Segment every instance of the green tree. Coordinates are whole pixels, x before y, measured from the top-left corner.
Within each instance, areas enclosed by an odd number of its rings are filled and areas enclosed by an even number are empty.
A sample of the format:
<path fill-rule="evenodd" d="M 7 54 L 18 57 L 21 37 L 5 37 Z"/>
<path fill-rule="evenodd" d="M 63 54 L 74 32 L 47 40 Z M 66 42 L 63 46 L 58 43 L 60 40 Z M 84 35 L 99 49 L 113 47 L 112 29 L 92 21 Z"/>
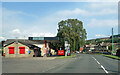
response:
<path fill-rule="evenodd" d="M 58 23 L 58 27 L 59 27 L 58 31 L 57 36 L 58 37 L 60 38 L 60 42 L 59 46 L 65 47 L 64 46 L 64 42 L 66 38 L 70 44 L 71 51 L 72 50 L 79 50 L 79 48 L 85 44 L 85 39 L 87 38 L 86 34 L 87 35 L 86 31 L 83 27 L 83 25 L 82 21 L 80 21 L 76 19 L 69 19 L 65 20 L 63 22 L 63 20 Z"/>

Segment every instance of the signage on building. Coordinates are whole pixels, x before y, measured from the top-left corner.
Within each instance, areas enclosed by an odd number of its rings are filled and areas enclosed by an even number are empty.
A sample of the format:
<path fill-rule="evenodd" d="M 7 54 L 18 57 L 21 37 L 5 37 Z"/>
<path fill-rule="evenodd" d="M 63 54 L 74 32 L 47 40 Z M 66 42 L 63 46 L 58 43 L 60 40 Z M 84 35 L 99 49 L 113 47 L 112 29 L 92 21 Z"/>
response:
<path fill-rule="evenodd" d="M 30 37 L 27 39 L 32 40 L 59 40 L 59 38 L 57 37 Z"/>
<path fill-rule="evenodd" d="M 28 51 L 28 49 L 24 49 L 27 51 Z"/>

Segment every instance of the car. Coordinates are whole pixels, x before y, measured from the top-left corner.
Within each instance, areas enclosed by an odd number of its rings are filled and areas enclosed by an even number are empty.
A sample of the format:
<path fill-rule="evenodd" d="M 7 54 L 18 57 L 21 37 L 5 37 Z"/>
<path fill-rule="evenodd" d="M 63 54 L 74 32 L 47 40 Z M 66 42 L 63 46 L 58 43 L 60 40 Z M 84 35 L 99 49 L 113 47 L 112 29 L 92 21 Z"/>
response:
<path fill-rule="evenodd" d="M 81 52 L 77 51 L 75 52 L 79 54 Z"/>

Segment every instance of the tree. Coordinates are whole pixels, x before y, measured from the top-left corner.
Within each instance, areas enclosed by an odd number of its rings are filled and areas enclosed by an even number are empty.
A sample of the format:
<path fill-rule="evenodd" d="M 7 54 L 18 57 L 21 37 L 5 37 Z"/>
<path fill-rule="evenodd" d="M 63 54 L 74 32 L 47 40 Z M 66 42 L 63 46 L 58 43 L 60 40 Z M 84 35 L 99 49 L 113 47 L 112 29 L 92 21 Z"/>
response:
<path fill-rule="evenodd" d="M 58 31 L 57 36 L 58 37 L 60 38 L 60 42 L 59 46 L 65 47 L 64 46 L 64 42 L 66 38 L 70 44 L 70 49 L 73 50 L 79 50 L 81 46 L 83 46 L 85 43 L 85 39 L 87 38 L 86 34 L 87 35 L 86 31 L 83 27 L 83 25 L 82 21 L 80 21 L 76 19 L 69 19 L 65 20 L 63 22 L 63 20 L 58 23 L 58 27 L 59 27 Z"/>

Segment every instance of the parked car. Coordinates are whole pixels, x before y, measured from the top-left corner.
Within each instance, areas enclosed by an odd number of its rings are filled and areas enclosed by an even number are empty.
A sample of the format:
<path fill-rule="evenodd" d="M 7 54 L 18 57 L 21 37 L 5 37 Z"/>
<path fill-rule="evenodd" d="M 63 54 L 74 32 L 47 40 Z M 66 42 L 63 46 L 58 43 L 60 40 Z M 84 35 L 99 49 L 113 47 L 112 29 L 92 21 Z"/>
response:
<path fill-rule="evenodd" d="M 79 54 L 81 52 L 77 51 L 75 52 Z"/>

